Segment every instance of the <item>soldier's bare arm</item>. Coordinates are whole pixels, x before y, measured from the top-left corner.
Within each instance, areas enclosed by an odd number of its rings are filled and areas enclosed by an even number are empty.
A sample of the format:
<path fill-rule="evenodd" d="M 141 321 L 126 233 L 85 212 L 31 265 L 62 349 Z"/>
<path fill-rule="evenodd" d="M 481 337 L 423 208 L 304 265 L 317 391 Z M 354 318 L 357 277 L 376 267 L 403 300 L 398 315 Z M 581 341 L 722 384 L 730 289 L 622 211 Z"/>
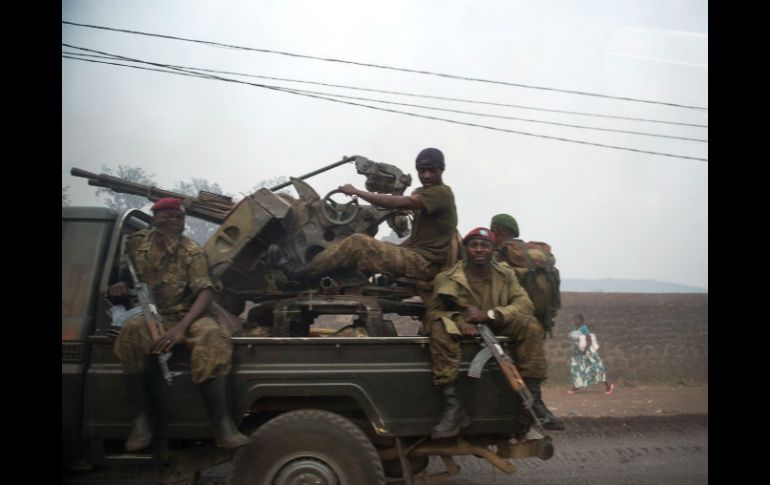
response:
<path fill-rule="evenodd" d="M 352 184 L 347 184 L 339 187 L 339 190 L 347 195 L 354 195 L 376 206 L 391 209 L 402 209 L 409 210 L 426 209 L 422 203 L 419 198 L 413 195 L 405 196 L 373 193 L 357 189 Z"/>

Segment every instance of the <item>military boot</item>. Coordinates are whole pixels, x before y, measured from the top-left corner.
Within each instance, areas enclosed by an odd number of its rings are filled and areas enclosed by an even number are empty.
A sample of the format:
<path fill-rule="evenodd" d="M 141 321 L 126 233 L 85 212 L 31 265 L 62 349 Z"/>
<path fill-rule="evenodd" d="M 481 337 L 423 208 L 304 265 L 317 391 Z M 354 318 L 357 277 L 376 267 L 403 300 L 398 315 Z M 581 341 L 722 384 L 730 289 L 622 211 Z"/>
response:
<path fill-rule="evenodd" d="M 214 431 L 214 438 L 217 446 L 227 449 L 235 448 L 246 444 L 249 442 L 248 438 L 239 432 L 235 426 L 227 405 L 227 385 L 226 376 L 219 376 L 207 380 L 199 384 L 200 391 L 208 412 Z"/>
<path fill-rule="evenodd" d="M 290 279 L 295 281 L 304 282 L 311 279 L 316 276 L 314 271 L 310 263 L 301 264 L 290 261 L 288 256 L 278 244 L 273 243 L 268 246 L 266 253 L 266 259 L 269 267 L 279 269 Z"/>
<path fill-rule="evenodd" d="M 126 451 L 133 451 L 145 448 L 151 444 L 152 440 L 152 407 L 147 385 L 147 375 L 145 371 L 136 373 L 124 375 L 124 379 L 129 401 L 129 406 L 133 415 L 133 420 L 131 432 L 129 437 L 125 444 Z"/>
<path fill-rule="evenodd" d="M 541 387 L 542 379 L 524 378 L 525 383 L 533 397 L 533 410 L 540 420 L 544 429 L 553 430 L 564 430 L 565 428 L 563 421 L 559 420 L 546 406 L 542 398 L 542 394 Z"/>
<path fill-rule="evenodd" d="M 453 383 L 442 386 L 442 392 L 444 399 L 444 409 L 439 423 L 432 429 L 431 436 L 434 439 L 451 437 L 457 435 L 461 429 L 470 425 L 471 421 L 467 414 L 456 390 Z"/>

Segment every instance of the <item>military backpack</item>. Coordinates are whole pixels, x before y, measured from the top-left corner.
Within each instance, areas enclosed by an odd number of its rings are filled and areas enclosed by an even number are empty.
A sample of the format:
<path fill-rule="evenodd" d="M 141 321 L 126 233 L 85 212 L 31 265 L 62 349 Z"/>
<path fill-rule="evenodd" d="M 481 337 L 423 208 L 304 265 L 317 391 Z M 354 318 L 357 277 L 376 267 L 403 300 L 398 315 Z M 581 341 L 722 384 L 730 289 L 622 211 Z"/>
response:
<path fill-rule="evenodd" d="M 551 251 L 551 247 L 547 243 L 535 241 L 526 242 L 519 239 L 507 240 L 498 250 L 500 258 L 511 266 L 516 272 L 519 282 L 527 292 L 535 307 L 534 314 L 543 327 L 545 332 L 551 335 L 554 325 L 553 320 L 561 306 L 559 272 L 555 265 L 556 260 Z"/>

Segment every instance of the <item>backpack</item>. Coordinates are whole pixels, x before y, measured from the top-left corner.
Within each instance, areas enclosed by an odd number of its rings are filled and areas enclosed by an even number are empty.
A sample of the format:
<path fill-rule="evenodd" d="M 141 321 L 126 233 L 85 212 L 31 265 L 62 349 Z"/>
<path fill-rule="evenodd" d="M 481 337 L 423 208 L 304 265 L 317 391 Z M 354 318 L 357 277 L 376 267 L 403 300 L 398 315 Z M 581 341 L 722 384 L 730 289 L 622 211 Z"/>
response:
<path fill-rule="evenodd" d="M 560 288 L 560 277 L 559 272 L 555 265 L 556 260 L 551 251 L 551 247 L 547 243 L 535 241 L 524 242 L 518 239 L 514 239 L 505 242 L 498 250 L 500 258 L 511 266 L 516 273 L 520 283 L 527 292 L 535 307 L 534 314 L 546 333 L 553 336 L 554 318 L 561 307 Z"/>

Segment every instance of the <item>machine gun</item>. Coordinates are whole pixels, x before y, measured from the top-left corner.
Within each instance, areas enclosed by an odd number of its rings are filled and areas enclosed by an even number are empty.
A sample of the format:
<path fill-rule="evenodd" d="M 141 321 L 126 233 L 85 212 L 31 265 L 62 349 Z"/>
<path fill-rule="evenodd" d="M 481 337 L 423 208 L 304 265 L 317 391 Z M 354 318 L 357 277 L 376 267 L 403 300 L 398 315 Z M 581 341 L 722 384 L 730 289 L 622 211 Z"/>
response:
<path fill-rule="evenodd" d="M 533 409 L 534 398 L 527 387 L 513 362 L 511 358 L 501 347 L 495 335 L 486 324 L 475 324 L 484 342 L 485 346 L 474 358 L 468 371 L 468 375 L 475 378 L 481 378 L 481 370 L 488 359 L 494 356 L 509 383 L 513 389 L 520 397 L 523 405 L 533 419 L 537 429 L 542 432 L 542 424 Z"/>
<path fill-rule="evenodd" d="M 142 196 L 154 202 L 162 198 L 171 197 L 182 199 L 188 215 L 221 225 L 229 213 L 236 205 L 231 197 L 205 191 L 199 191 L 198 196 L 195 197 L 125 180 L 108 174 L 97 174 L 77 168 L 71 168 L 71 175 L 89 179 L 89 185 L 106 188 L 116 192 Z M 269 188 L 272 193 L 293 184 L 293 180 L 303 180 L 350 162 L 355 162 L 358 173 L 366 176 L 366 190 L 374 192 L 401 195 L 411 183 L 411 176 L 403 173 L 396 166 L 375 162 L 360 156 L 345 156 L 340 160 L 316 170 Z"/>
<path fill-rule="evenodd" d="M 89 185 L 107 188 L 115 192 L 143 196 L 154 202 L 162 198 L 171 197 L 183 199 L 187 214 L 214 223 L 221 224 L 235 204 L 230 197 L 200 190 L 198 197 L 191 197 L 187 195 L 161 189 L 155 187 L 132 182 L 106 174 L 96 174 L 77 168 L 72 168 L 70 172 L 73 176 L 81 177 L 89 179 Z"/>
<path fill-rule="evenodd" d="M 355 233 L 362 233 L 374 237 L 381 223 L 386 222 L 401 238 L 409 233 L 408 215 L 404 211 L 359 204 L 355 198 L 344 204 L 331 198 L 340 191 L 334 190 L 322 197 L 304 180 L 343 164 L 354 163 L 358 173 L 366 177 L 366 189 L 373 192 L 402 195 L 411 183 L 411 177 L 395 166 L 370 160 L 362 156 L 344 156 L 341 160 L 269 188 L 263 188 L 237 202 L 225 196 L 201 192 L 197 198 L 127 181 L 105 174 L 95 174 L 75 168 L 70 171 L 72 175 L 88 178 L 90 185 L 105 187 L 117 192 L 144 196 L 153 201 L 165 197 L 176 197 L 184 200 L 188 215 L 221 225 L 203 245 L 214 287 L 214 300 L 230 313 L 241 315 L 246 300 L 257 302 L 293 297 L 303 291 L 319 291 L 314 287 L 290 281 L 279 271 L 273 269 L 266 258 L 267 248 L 272 244 L 278 245 L 292 263 L 305 264 L 325 248 Z M 340 284 L 333 289 L 335 294 L 344 294 L 353 287 L 360 289 L 368 284 L 367 275 L 347 270 L 333 276 Z M 402 299 L 407 298 L 400 290 L 377 289 L 368 294 Z M 277 191 L 290 185 L 296 190 L 297 197 Z"/>

